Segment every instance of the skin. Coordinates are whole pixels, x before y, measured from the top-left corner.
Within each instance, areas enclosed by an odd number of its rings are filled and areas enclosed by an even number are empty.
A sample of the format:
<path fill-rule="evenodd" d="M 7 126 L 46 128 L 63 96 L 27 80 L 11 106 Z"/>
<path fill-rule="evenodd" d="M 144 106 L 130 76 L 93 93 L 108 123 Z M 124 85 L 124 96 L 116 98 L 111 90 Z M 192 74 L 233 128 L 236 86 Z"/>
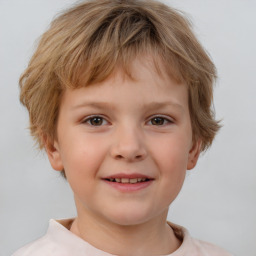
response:
<path fill-rule="evenodd" d="M 185 178 L 186 170 L 191 169 L 195 166 L 200 152 L 200 141 L 193 142 L 188 103 L 188 92 L 185 84 L 178 84 L 164 73 L 160 76 L 156 72 L 150 59 L 143 58 L 143 62 L 139 59 L 134 61 L 132 68 L 133 79 L 126 76 L 121 70 L 117 70 L 111 77 L 101 83 L 84 88 L 65 91 L 61 102 L 57 130 L 57 138 L 47 149 L 48 156 L 53 168 L 59 171 L 64 169 L 69 183 L 74 193 L 78 216 L 73 223 L 71 231 L 96 247 L 110 253 L 120 255 L 160 255 L 169 254 L 177 250 L 181 243 L 175 236 L 173 231 L 166 223 L 168 208 L 180 191 Z M 112 186 L 104 179 L 109 176 L 134 174 L 139 175 L 145 175 L 153 180 L 145 188 L 134 191 L 121 191 Z"/>

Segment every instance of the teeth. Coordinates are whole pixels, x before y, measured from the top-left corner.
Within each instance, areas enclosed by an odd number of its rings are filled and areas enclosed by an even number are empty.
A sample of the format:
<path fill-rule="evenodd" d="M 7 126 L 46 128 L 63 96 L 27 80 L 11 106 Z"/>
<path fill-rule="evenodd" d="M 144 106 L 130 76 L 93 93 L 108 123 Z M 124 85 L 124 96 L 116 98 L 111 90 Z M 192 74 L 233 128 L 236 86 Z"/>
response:
<path fill-rule="evenodd" d="M 109 180 L 112 182 L 124 183 L 128 183 L 133 184 L 140 182 L 145 182 L 146 180 L 146 178 L 131 178 L 133 179 L 125 178 L 110 178 Z"/>
<path fill-rule="evenodd" d="M 129 183 L 129 179 L 127 178 L 122 178 L 121 181 L 121 183 Z"/>

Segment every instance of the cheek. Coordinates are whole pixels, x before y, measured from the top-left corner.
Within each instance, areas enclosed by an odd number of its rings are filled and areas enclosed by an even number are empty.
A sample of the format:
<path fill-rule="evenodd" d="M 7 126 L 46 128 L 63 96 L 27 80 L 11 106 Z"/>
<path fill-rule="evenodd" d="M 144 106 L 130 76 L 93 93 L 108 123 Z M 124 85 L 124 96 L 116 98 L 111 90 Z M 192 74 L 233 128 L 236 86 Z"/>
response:
<path fill-rule="evenodd" d="M 85 182 L 92 177 L 96 177 L 100 166 L 102 161 L 103 161 L 105 149 L 104 150 L 104 145 L 98 143 L 94 139 L 82 138 L 81 137 L 77 138 L 72 137 L 68 141 L 68 147 L 63 147 L 66 149 L 60 153 L 61 155 L 63 163 L 67 178 L 70 183 L 75 182 Z"/>
<path fill-rule="evenodd" d="M 95 136 L 91 136 L 85 135 L 82 133 L 77 132 L 77 134 L 73 134 L 73 136 L 69 136 L 69 138 L 65 138 L 66 146 L 62 147 L 65 151 L 62 152 L 62 156 L 64 161 L 65 161 L 64 166 L 67 165 L 73 165 L 81 163 L 85 163 L 79 168 L 86 168 L 90 169 L 90 165 L 95 164 L 97 164 L 97 159 L 102 157 L 102 154 L 104 150 L 104 146 L 102 142 L 105 142 L 101 140 L 100 141 L 95 138 Z"/>
<path fill-rule="evenodd" d="M 160 193 L 164 203 L 166 203 L 166 206 L 170 205 L 178 195 L 181 189 L 184 182 L 187 168 L 187 161 L 188 157 L 186 151 L 180 147 L 174 147 L 169 145 L 158 150 L 160 162 L 158 162 L 159 172 L 161 185 L 161 189 Z"/>
<path fill-rule="evenodd" d="M 175 199 L 179 192 L 183 184 L 186 174 L 188 157 L 189 147 L 186 139 L 184 139 L 184 136 L 178 137 L 173 137 L 169 136 L 163 140 L 162 139 L 162 143 L 158 144 L 154 149 L 154 160 L 159 170 L 159 176 L 161 184 L 161 196 L 165 203 L 166 201 L 168 206 L 171 202 Z"/>
<path fill-rule="evenodd" d="M 95 179 L 97 172 L 98 168 L 96 160 L 97 155 L 91 154 L 91 152 L 86 150 L 83 150 L 79 151 L 73 151 L 72 154 L 68 155 L 66 163 L 66 165 L 64 164 L 65 171 L 68 182 L 72 189 L 75 194 L 79 197 L 90 196 L 90 195 L 93 191 L 92 185 L 94 184 L 91 181 Z"/>
<path fill-rule="evenodd" d="M 159 141 L 158 139 L 158 143 L 152 143 L 156 146 L 153 147 L 153 151 L 155 151 L 151 154 L 154 156 L 155 160 L 158 164 L 162 166 L 161 170 L 162 169 L 171 172 L 186 170 L 189 152 L 189 147 L 188 142 L 189 140 L 183 136 L 173 136 L 169 135 Z"/>

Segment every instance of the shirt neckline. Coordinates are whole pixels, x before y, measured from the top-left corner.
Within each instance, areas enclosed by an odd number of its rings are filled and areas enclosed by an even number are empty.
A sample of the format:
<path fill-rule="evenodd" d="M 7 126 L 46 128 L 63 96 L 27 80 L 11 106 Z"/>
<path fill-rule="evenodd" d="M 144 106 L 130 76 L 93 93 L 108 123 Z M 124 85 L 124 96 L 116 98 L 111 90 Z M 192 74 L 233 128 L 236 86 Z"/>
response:
<path fill-rule="evenodd" d="M 49 223 L 49 227 L 46 235 L 50 236 L 55 242 L 67 247 L 68 250 L 71 247 L 78 248 L 82 251 L 89 251 L 91 255 L 100 256 L 116 256 L 105 252 L 95 247 L 89 243 L 73 233 L 69 230 L 74 220 L 73 218 L 69 219 L 63 219 L 57 220 L 51 219 Z M 168 225 L 172 228 L 177 238 L 181 240 L 181 244 L 179 248 L 174 252 L 170 254 L 161 256 L 172 256 L 185 255 L 186 249 L 184 248 L 191 248 L 192 243 L 191 242 L 191 238 L 187 230 L 181 226 L 178 225 L 171 222 L 167 221 Z M 63 245 L 63 241 L 70 241 L 68 242 Z"/>

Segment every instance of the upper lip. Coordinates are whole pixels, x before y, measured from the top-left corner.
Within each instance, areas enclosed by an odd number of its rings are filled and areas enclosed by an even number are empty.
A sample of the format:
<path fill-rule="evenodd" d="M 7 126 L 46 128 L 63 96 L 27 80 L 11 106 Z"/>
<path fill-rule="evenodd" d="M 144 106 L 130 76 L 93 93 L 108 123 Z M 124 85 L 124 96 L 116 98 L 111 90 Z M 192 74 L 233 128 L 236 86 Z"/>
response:
<path fill-rule="evenodd" d="M 140 178 L 144 178 L 148 179 L 153 180 L 154 178 L 150 176 L 138 173 L 132 173 L 128 174 L 124 173 L 116 173 L 118 174 L 114 174 L 107 176 L 103 177 L 103 179 L 114 179 L 118 178 L 120 179 L 124 178 L 131 179 Z"/>

